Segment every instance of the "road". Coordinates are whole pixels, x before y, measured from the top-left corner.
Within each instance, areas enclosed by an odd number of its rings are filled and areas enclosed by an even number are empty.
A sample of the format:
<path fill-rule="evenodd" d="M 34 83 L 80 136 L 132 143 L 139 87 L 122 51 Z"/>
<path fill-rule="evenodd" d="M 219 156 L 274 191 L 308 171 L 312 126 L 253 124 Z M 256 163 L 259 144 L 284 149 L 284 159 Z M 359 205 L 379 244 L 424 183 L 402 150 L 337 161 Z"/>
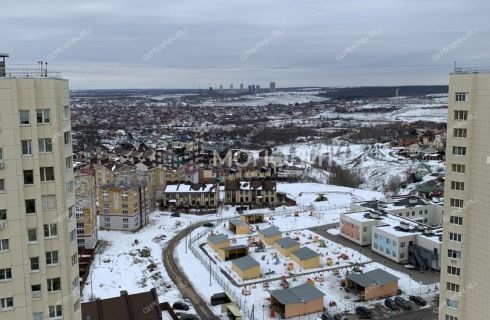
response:
<path fill-rule="evenodd" d="M 368 247 L 362 247 L 351 241 L 344 238 L 339 235 L 333 235 L 327 232 L 328 229 L 336 228 L 339 223 L 330 224 L 316 227 L 309 229 L 325 238 L 331 241 L 339 244 L 343 246 L 348 247 L 357 251 L 373 260 L 373 261 L 378 262 L 392 269 L 406 274 L 416 281 L 425 284 L 433 284 L 439 282 L 440 274 L 432 271 L 422 272 L 415 269 L 406 269 L 404 266 L 386 258 L 374 252 Z"/>
<path fill-rule="evenodd" d="M 422 309 L 406 312 L 393 315 L 386 319 L 407 320 L 437 320 L 438 318 L 438 314 L 434 313 L 432 308 L 425 308 L 427 309 Z"/>
<path fill-rule="evenodd" d="M 178 243 L 184 239 L 190 232 L 202 226 L 206 222 L 201 222 L 183 230 L 169 241 L 166 248 L 163 251 L 163 260 L 165 268 L 170 278 L 177 286 L 182 295 L 190 300 L 200 318 L 203 319 L 210 320 L 219 319 L 212 311 L 205 302 L 195 290 L 192 283 L 181 270 L 181 268 L 174 258 L 174 252 Z"/>

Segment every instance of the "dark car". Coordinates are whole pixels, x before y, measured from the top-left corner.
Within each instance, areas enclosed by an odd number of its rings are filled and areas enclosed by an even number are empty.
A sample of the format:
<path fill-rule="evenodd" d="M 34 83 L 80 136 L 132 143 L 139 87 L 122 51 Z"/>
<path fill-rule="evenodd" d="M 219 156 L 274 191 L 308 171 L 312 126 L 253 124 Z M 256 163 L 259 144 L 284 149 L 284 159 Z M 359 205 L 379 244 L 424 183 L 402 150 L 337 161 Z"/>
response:
<path fill-rule="evenodd" d="M 426 306 L 427 304 L 427 303 L 425 299 L 419 296 L 417 296 L 411 295 L 410 297 L 409 295 L 409 300 L 420 306 Z"/>
<path fill-rule="evenodd" d="M 186 304 L 182 302 L 175 302 L 172 307 L 175 310 L 182 310 L 187 311 L 189 310 L 189 306 Z"/>
<path fill-rule="evenodd" d="M 322 313 L 321 318 L 323 320 L 334 320 L 334 317 L 327 312 L 323 312 L 325 313 Z"/>
<path fill-rule="evenodd" d="M 334 316 L 334 320 L 343 320 L 347 319 L 344 315 L 340 314 L 335 314 Z"/>
<path fill-rule="evenodd" d="M 399 308 L 398 306 L 393 299 L 389 298 L 386 298 L 384 303 L 386 307 L 390 310 L 399 310 Z"/>
<path fill-rule="evenodd" d="M 181 216 L 180 213 L 173 213 L 172 212 L 171 217 L 180 217 Z"/>
<path fill-rule="evenodd" d="M 355 312 L 358 317 L 364 319 L 371 319 L 372 317 L 372 311 L 365 307 L 359 306 L 361 307 L 356 307 Z"/>
<path fill-rule="evenodd" d="M 208 223 L 204 223 L 203 226 L 206 227 L 211 228 L 215 226 L 216 225 L 210 222 L 206 222 Z"/>
<path fill-rule="evenodd" d="M 190 314 L 183 313 L 179 314 L 180 319 L 183 320 L 200 320 L 200 319 L 197 315 L 191 314 Z"/>
<path fill-rule="evenodd" d="M 412 307 L 409 301 L 408 301 L 402 297 L 395 297 L 395 299 L 394 300 L 397 305 L 406 310 L 408 310 L 412 309 Z"/>

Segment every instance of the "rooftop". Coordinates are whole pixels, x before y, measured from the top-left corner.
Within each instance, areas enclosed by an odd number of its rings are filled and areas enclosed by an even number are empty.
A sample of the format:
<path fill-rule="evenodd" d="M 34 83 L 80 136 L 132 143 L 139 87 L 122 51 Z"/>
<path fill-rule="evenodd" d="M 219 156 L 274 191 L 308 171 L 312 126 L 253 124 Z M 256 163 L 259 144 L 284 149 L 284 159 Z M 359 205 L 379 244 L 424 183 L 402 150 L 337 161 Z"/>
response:
<path fill-rule="evenodd" d="M 62 79 L 60 72 L 47 71 L 47 69 L 33 68 L 7 68 L 5 74 L 7 78 L 45 78 L 58 79 Z"/>
<path fill-rule="evenodd" d="M 300 244 L 299 243 L 299 242 L 295 240 L 290 237 L 286 237 L 278 240 L 275 242 L 282 248 L 289 248 L 293 247 Z"/>
<path fill-rule="evenodd" d="M 215 244 L 221 243 L 229 240 L 228 236 L 224 234 L 216 234 L 218 235 L 209 236 L 207 240 L 212 243 Z"/>
<path fill-rule="evenodd" d="M 286 289 L 275 290 L 271 292 L 271 296 L 282 304 L 293 304 L 304 303 L 315 300 L 323 298 L 325 294 L 313 285 L 308 284 L 304 284 L 292 288 Z"/>
<path fill-rule="evenodd" d="M 317 252 L 313 250 L 308 247 L 303 247 L 299 249 L 291 253 L 295 256 L 299 259 L 302 260 L 307 260 L 320 255 Z"/>
<path fill-rule="evenodd" d="M 451 74 L 489 74 L 490 72 L 490 66 L 480 66 L 476 67 L 459 67 L 455 68 L 453 73 Z"/>
<path fill-rule="evenodd" d="M 270 227 L 265 229 L 259 230 L 259 233 L 265 236 L 266 237 L 272 237 L 283 233 L 277 228 L 278 227 L 272 226 Z"/>
<path fill-rule="evenodd" d="M 261 265 L 253 258 L 248 255 L 246 256 L 233 260 L 232 263 L 237 266 L 240 270 L 247 270 Z"/>
<path fill-rule="evenodd" d="M 379 268 L 365 273 L 359 274 L 348 274 L 346 278 L 350 280 L 365 288 L 372 286 L 380 286 L 388 284 L 399 280 L 399 278 Z"/>

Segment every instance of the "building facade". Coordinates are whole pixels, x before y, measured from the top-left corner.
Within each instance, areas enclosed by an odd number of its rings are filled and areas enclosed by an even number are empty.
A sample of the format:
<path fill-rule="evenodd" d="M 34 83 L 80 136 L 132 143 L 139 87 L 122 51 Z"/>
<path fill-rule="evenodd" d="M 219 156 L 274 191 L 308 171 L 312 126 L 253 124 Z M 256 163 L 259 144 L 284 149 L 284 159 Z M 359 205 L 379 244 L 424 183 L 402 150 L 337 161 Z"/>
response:
<path fill-rule="evenodd" d="M 485 69 L 472 69 L 457 69 L 450 75 L 449 86 L 447 141 L 446 158 L 445 209 L 442 264 L 439 319 L 446 320 L 479 319 L 487 319 L 490 312 L 490 307 L 488 303 L 490 275 L 488 268 L 490 253 L 488 249 L 490 242 L 490 221 L 488 211 L 490 204 L 489 168 L 490 164 L 490 135 L 488 130 L 490 121 L 490 72 Z"/>
<path fill-rule="evenodd" d="M 75 212 L 77 224 L 77 238 L 78 246 L 87 249 L 94 249 L 96 246 L 98 238 L 97 233 L 97 211 L 96 200 L 97 196 L 96 194 L 95 175 L 79 172 L 75 173 L 75 187 L 76 197 Z"/>
<path fill-rule="evenodd" d="M 21 73 L 0 78 L 0 300 L 0 318 L 4 320 L 81 319 L 79 276 L 76 233 L 75 202 L 68 81 L 47 72 L 38 70 L 28 76 Z"/>

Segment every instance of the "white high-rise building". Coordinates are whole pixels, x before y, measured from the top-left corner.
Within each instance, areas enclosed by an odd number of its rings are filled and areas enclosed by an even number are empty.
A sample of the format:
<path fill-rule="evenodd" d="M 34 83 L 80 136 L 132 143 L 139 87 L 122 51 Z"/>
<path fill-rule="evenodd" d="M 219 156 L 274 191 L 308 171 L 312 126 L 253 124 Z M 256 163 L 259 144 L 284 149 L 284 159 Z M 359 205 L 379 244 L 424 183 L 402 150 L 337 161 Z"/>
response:
<path fill-rule="evenodd" d="M 441 284 L 439 320 L 489 319 L 490 315 L 490 304 L 488 303 L 490 294 L 490 274 L 489 270 L 490 260 L 490 113 L 490 70 L 478 69 L 456 69 L 450 76 L 446 163 L 444 230 L 442 250 Z"/>
<path fill-rule="evenodd" d="M 76 231 L 74 180 L 72 152 L 68 81 L 41 69 L 30 71 L 4 71 L 4 64 L 0 63 L 0 320 L 81 319 L 79 275 Z M 8 56 L 0 54 L 0 60 Z"/>

